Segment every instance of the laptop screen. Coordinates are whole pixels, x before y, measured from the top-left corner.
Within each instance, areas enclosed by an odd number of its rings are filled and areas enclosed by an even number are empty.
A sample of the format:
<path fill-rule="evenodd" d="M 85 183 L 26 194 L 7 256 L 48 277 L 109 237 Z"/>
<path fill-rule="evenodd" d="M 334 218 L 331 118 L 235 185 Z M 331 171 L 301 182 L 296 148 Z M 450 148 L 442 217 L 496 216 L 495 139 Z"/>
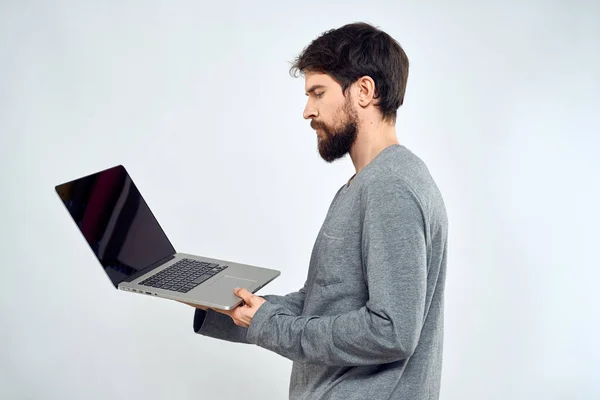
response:
<path fill-rule="evenodd" d="M 163 259 L 175 254 L 175 250 L 124 167 L 120 165 L 79 179 L 56 186 L 56 190 L 76 224 L 115 287 L 120 283 L 138 272 Z"/>

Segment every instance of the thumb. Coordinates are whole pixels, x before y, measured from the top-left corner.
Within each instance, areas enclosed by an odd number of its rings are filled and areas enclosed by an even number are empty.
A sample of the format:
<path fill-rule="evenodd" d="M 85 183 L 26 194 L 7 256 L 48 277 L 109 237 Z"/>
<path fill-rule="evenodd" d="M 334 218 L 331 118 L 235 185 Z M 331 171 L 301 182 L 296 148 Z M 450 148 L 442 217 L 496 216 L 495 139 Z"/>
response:
<path fill-rule="evenodd" d="M 234 290 L 234 294 L 239 297 L 243 299 L 246 304 L 252 305 L 252 301 L 254 295 L 245 288 L 235 288 Z"/>

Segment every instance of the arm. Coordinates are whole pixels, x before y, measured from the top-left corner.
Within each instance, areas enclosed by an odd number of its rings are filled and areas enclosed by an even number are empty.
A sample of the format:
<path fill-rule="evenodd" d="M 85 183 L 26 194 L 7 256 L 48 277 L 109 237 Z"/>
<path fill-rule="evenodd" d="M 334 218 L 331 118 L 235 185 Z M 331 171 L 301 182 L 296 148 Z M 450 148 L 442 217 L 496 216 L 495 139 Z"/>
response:
<path fill-rule="evenodd" d="M 261 296 L 269 302 L 273 304 L 280 305 L 290 311 L 294 315 L 301 315 L 303 310 L 304 304 L 305 295 L 306 281 L 305 284 L 299 291 L 290 293 L 284 296 L 274 295 L 267 295 Z"/>
<path fill-rule="evenodd" d="M 247 332 L 247 328 L 235 325 L 233 321 L 228 315 L 222 314 L 210 309 L 204 310 L 196 308 L 194 316 L 194 331 L 199 334 L 206 336 L 228 341 L 242 343 L 248 343 L 246 338 Z M 274 295 L 269 295 L 261 296 L 270 303 L 283 307 L 293 315 L 300 315 L 303 309 L 305 294 L 305 286 L 298 291 L 290 293 L 284 296 Z"/>
<path fill-rule="evenodd" d="M 230 317 L 210 309 L 204 310 L 196 308 L 194 316 L 193 328 L 195 332 L 201 335 L 232 342 L 243 343 L 249 343 L 246 339 L 246 328 L 235 325 Z"/>
<path fill-rule="evenodd" d="M 362 246 L 365 278 L 369 292 L 369 300 L 362 308 L 344 314 L 332 316 L 297 316 L 282 306 L 266 302 L 256 312 L 247 333 L 248 342 L 256 344 L 294 361 L 328 365 L 362 365 L 386 363 L 408 358 L 417 346 L 424 317 L 427 271 L 427 261 L 424 217 L 420 203 L 408 186 L 402 181 L 388 179 L 383 182 L 376 182 L 365 191 L 363 201 L 364 212 Z"/>

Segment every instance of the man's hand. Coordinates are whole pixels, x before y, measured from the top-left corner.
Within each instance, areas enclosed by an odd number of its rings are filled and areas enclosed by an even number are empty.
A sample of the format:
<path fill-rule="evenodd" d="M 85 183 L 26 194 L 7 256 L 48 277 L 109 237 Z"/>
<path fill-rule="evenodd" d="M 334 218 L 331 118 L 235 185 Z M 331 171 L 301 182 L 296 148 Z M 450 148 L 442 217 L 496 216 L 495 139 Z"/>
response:
<path fill-rule="evenodd" d="M 254 315 L 266 300 L 263 298 L 253 294 L 244 288 L 234 288 L 234 294 L 238 297 L 242 298 L 244 302 L 243 304 L 231 310 L 224 310 L 214 309 L 218 312 L 227 315 L 231 317 L 235 325 L 247 328 L 249 327 Z"/>
<path fill-rule="evenodd" d="M 223 314 L 228 315 L 232 318 L 235 325 L 248 328 L 256 312 L 266 301 L 264 298 L 253 294 L 244 288 L 234 288 L 234 294 L 242 299 L 245 303 L 231 310 L 210 309 Z M 194 307 L 202 309 L 206 311 L 209 307 L 196 305 L 183 302 Z"/>

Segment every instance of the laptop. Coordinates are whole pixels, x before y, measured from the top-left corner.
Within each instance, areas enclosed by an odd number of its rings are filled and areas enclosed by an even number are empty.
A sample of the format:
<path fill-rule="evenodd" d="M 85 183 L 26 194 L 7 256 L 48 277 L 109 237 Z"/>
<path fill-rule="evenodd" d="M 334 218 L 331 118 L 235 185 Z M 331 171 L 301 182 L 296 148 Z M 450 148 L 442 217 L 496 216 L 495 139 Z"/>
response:
<path fill-rule="evenodd" d="M 233 294 L 234 287 L 242 287 L 254 293 L 280 275 L 280 271 L 218 259 L 177 252 L 166 235 L 124 166 L 120 165 L 55 186 L 55 190 L 115 288 L 126 291 L 220 309 L 229 310 L 241 304 L 243 300 Z"/>

